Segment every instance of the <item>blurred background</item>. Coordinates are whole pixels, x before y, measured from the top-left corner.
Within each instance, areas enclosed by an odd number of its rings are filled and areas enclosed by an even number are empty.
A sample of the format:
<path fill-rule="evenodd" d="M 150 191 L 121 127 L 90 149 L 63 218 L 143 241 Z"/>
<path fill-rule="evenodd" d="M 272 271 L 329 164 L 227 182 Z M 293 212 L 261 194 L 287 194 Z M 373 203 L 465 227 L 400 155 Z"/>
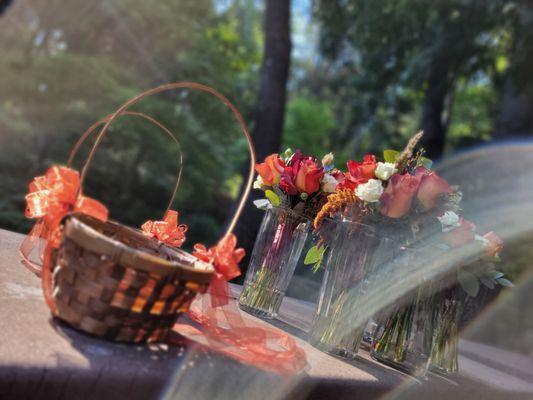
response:
<path fill-rule="evenodd" d="M 227 95 L 242 111 L 253 132 L 258 159 L 290 145 L 319 157 L 332 150 L 340 167 L 348 159 L 390 148 L 400 149 L 414 132 L 423 128 L 428 157 L 437 160 L 482 143 L 526 137 L 533 135 L 533 3 L 526 0 L 339 0 L 335 1 L 305 0 L 68 0 L 0 0 L 0 227 L 26 233 L 32 224 L 23 215 L 28 182 L 54 162 L 64 163 L 76 139 L 93 122 L 116 109 L 124 101 L 142 91 L 166 82 L 192 80 L 211 85 Z M 147 98 L 136 108 L 158 119 L 173 130 L 184 146 L 185 159 L 184 178 L 175 203 L 182 222 L 190 225 L 188 243 L 216 241 L 228 219 L 240 191 L 247 156 L 245 143 L 232 116 L 213 97 L 184 91 Z M 172 143 L 144 120 L 125 116 L 114 125 L 90 170 L 86 192 L 109 205 L 112 218 L 133 226 L 161 217 L 174 185 L 178 154 Z M 250 203 L 236 231 L 243 245 L 250 252 L 262 215 Z M 87 143 L 75 162 L 79 169 L 90 147 Z"/>

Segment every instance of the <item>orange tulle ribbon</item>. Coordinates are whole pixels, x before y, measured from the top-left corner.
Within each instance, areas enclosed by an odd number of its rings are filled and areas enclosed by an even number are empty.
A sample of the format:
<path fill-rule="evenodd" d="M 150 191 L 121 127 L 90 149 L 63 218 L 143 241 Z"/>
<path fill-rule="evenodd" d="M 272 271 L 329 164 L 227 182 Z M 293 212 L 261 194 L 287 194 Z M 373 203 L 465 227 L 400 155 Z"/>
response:
<path fill-rule="evenodd" d="M 21 245 L 20 251 L 24 265 L 39 276 L 43 268 L 28 259 L 39 241 L 39 257 L 42 263 L 46 244 L 52 248 L 58 248 L 61 240 L 61 232 L 60 225 L 63 218 L 68 212 L 80 212 L 94 217 L 104 221 L 108 219 L 108 210 L 102 203 L 90 198 L 79 194 L 80 184 L 79 172 L 63 166 L 51 166 L 43 176 L 35 177 L 29 186 L 29 193 L 25 196 L 27 205 L 25 213 L 26 218 L 39 219 Z"/>
<path fill-rule="evenodd" d="M 283 374 L 292 374 L 300 372 L 307 364 L 305 352 L 297 346 L 295 340 L 289 335 L 275 328 L 271 328 L 249 320 L 245 322 L 241 315 L 236 302 L 229 294 L 227 281 L 241 274 L 238 264 L 244 256 L 244 249 L 236 249 L 237 238 L 231 233 L 225 237 L 215 246 L 208 249 L 203 245 L 195 245 L 194 255 L 200 259 L 213 264 L 216 272 L 207 293 L 198 297 L 189 310 L 189 316 L 202 326 L 202 330 L 186 324 L 176 324 L 174 329 L 181 335 L 206 345 L 212 349 L 241 362 L 261 368 L 268 371 Z"/>
<path fill-rule="evenodd" d="M 141 227 L 141 229 L 146 236 L 153 237 L 171 246 L 177 247 L 181 247 L 185 239 L 185 234 L 189 228 L 183 224 L 178 225 L 178 212 L 173 210 L 168 210 L 165 214 L 163 221 L 154 221 L 150 220 L 145 222 Z"/>

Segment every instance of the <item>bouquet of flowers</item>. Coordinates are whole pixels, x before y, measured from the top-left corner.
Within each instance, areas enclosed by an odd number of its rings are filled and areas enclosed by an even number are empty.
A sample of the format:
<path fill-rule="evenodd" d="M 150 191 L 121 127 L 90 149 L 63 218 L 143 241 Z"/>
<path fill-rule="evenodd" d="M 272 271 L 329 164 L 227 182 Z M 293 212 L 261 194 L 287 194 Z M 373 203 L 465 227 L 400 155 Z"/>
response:
<path fill-rule="evenodd" d="M 456 301 L 457 287 L 461 287 L 466 296 L 475 297 L 482 284 L 492 290 L 496 285 L 511 287 L 512 283 L 496 267 L 503 244 L 500 238 L 493 232 L 479 235 L 474 224 L 461 216 L 460 204 L 462 195 L 458 188 L 449 184 L 432 169 L 432 161 L 424 157 L 423 150 L 414 150 L 423 133 L 417 133 L 409 142 L 403 151 L 385 150 L 381 161 L 374 154 L 367 154 L 362 161 L 348 160 L 346 172 L 336 171 L 335 178 L 338 182 L 335 192 L 329 195 L 314 219 L 314 227 L 321 240 L 307 252 L 304 263 L 314 265 L 315 270 L 320 268 L 327 250 L 334 245 L 329 230 L 332 224 L 322 224 L 326 218 L 340 218 L 373 227 L 380 236 L 394 238 L 393 246 L 404 249 L 413 250 L 413 254 L 421 254 L 421 250 L 437 248 L 439 252 L 450 255 L 463 246 L 473 246 L 476 255 L 455 271 L 450 285 L 454 290 L 433 287 L 431 298 L 425 302 L 425 309 L 421 310 L 418 304 L 411 303 L 397 307 L 384 320 L 373 339 L 373 353 L 393 357 L 392 365 L 397 366 L 405 360 L 411 344 L 410 335 L 422 325 L 413 322 L 417 313 L 423 312 L 427 323 L 422 324 L 429 332 L 431 348 L 426 350 L 437 370 L 447 372 L 457 370 L 457 322 L 462 303 Z M 344 307 L 334 302 L 332 308 L 340 310 Z M 418 300 L 422 298 L 420 289 L 414 297 Z M 331 335 L 335 326 L 326 332 Z M 338 300 L 348 296 L 337 296 Z"/>
<path fill-rule="evenodd" d="M 266 197 L 255 202 L 256 206 L 266 211 L 254 248 L 240 301 L 241 308 L 249 312 L 270 318 L 276 315 L 303 248 L 312 220 L 325 202 L 327 195 L 333 193 L 339 183 L 336 176 L 340 176 L 333 166 L 333 154 L 327 154 L 321 161 L 298 150 L 288 149 L 281 154 L 272 154 L 265 158 L 264 162 L 257 164 L 255 168 L 258 174 L 254 187 L 263 191 Z"/>
<path fill-rule="evenodd" d="M 326 195 L 335 192 L 342 174 L 334 168 L 333 163 L 334 157 L 332 153 L 326 154 L 321 161 L 311 156 L 303 154 L 300 150 L 293 151 L 289 148 L 281 154 L 272 154 L 265 158 L 264 162 L 256 164 L 257 177 L 253 188 L 263 190 L 266 198 L 255 202 L 256 206 L 263 208 L 273 206 L 291 209 L 300 214 L 312 218 L 324 204 Z"/>
<path fill-rule="evenodd" d="M 456 186 L 452 186 L 435 172 L 431 170 L 432 162 L 423 156 L 423 149 L 413 152 L 422 135 L 421 131 L 411 139 L 403 151 L 385 150 L 381 161 L 374 155 L 366 154 L 361 162 L 351 160 L 347 162 L 347 172 L 336 172 L 336 178 L 339 182 L 334 193 L 329 196 L 314 220 L 314 226 L 318 231 L 324 219 L 339 214 L 352 220 L 375 226 L 383 235 L 392 234 L 405 246 L 413 244 L 419 246 L 427 237 L 433 242 L 438 239 L 440 248 L 450 250 L 475 242 L 485 249 L 485 255 L 477 261 L 489 262 L 489 268 L 470 271 L 464 269 L 458 270 L 458 280 L 469 295 L 475 297 L 479 289 L 479 282 L 492 289 L 496 285 L 508 286 L 512 284 L 500 272 L 493 269 L 495 262 L 499 261 L 498 254 L 504 244 L 494 232 L 479 235 L 474 224 L 461 216 L 460 203 L 463 195 Z"/>

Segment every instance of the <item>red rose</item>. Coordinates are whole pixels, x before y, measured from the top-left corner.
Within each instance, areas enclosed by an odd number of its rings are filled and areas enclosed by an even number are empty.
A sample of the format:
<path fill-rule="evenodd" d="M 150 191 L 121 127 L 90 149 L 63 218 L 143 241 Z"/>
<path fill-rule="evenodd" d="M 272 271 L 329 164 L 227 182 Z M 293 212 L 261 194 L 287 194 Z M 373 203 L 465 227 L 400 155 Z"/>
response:
<path fill-rule="evenodd" d="M 359 184 L 366 183 L 370 179 L 375 179 L 375 170 L 377 166 L 376 159 L 375 155 L 368 154 L 363 157 L 363 162 L 359 162 L 352 160 L 347 161 L 347 166 L 348 172 L 345 174 L 343 182 L 340 185 L 341 188 L 346 189 L 356 189 Z"/>
<path fill-rule="evenodd" d="M 437 175 L 437 174 L 422 167 L 417 169 L 416 174 L 421 174 L 422 178 L 418 192 L 417 197 L 425 210 L 428 210 L 432 208 L 436 205 L 437 201 L 442 194 L 449 193 L 452 191 L 447 181 Z"/>
<path fill-rule="evenodd" d="M 491 256 L 496 256 L 503 248 L 503 242 L 500 237 L 496 235 L 493 231 L 491 231 L 482 236 L 489 242 L 488 250 L 488 254 Z"/>
<path fill-rule="evenodd" d="M 408 213 L 411 208 L 414 197 L 419 187 L 422 176 L 418 175 L 411 175 L 407 173 L 405 174 L 396 174 L 391 177 L 385 190 L 380 199 L 382 206 L 380 211 L 384 215 L 391 218 L 399 218 Z"/>
<path fill-rule="evenodd" d="M 286 193 L 290 195 L 296 195 L 300 192 L 310 194 L 317 192 L 320 188 L 320 181 L 324 174 L 324 169 L 318 165 L 316 159 L 303 155 L 300 151 L 296 151 L 289 161 L 283 172 L 280 182 L 280 188 Z"/>
<path fill-rule="evenodd" d="M 293 196 L 298 194 L 298 190 L 294 183 L 292 174 L 290 173 L 283 173 L 281 177 L 280 183 L 279 185 L 281 190 L 287 194 Z"/>
<path fill-rule="evenodd" d="M 299 169 L 296 175 L 295 184 L 297 188 L 300 192 L 304 192 L 310 194 L 317 192 L 320 188 L 320 181 L 324 174 L 323 168 L 318 166 L 317 162 L 307 159 L 301 161 Z"/>
<path fill-rule="evenodd" d="M 284 170 L 285 164 L 281 158 L 276 154 L 272 154 L 265 158 L 265 161 L 262 163 L 256 164 L 255 168 L 261 177 L 263 183 L 267 186 L 272 186 L 280 182 L 281 174 Z"/>
<path fill-rule="evenodd" d="M 475 239 L 475 225 L 471 222 L 461 217 L 459 221 L 459 226 L 452 230 L 444 234 L 444 241 L 449 245 L 453 247 L 458 247 L 467 244 Z"/>

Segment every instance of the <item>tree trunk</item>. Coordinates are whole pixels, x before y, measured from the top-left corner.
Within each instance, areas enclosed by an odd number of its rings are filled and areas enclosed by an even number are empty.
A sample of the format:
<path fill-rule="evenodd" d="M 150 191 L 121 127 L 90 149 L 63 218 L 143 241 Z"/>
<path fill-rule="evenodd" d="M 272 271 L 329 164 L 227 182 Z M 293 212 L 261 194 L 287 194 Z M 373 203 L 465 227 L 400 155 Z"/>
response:
<path fill-rule="evenodd" d="M 4 13 L 11 4 L 12 2 L 12 0 L 0 0 L 0 15 Z"/>
<path fill-rule="evenodd" d="M 290 0 L 268 0 L 266 4 L 264 27 L 265 36 L 264 49 L 264 56 L 261 71 L 260 86 L 257 106 L 255 112 L 255 126 L 253 137 L 257 159 L 261 160 L 268 155 L 279 151 L 282 139 L 282 134 L 286 101 L 286 89 L 289 72 L 291 51 L 290 24 Z M 258 193 L 253 193 L 235 229 L 235 233 L 239 239 L 239 245 L 246 250 L 247 256 L 241 266 L 246 266 L 264 213 L 256 209 L 251 201 L 259 197 Z"/>
<path fill-rule="evenodd" d="M 446 134 L 446 128 L 443 117 L 446 97 L 449 89 L 449 67 L 445 61 L 441 60 L 437 57 L 432 62 L 427 84 L 423 105 L 421 123 L 421 128 L 424 132 L 424 136 L 422 140 L 422 146 L 425 148 L 427 157 L 435 160 L 441 158 L 443 154 Z"/>
<path fill-rule="evenodd" d="M 533 84 L 530 78 L 530 74 L 533 62 L 533 52 L 529 46 L 533 37 L 533 4 L 526 3 L 521 6 L 519 12 L 521 29 L 521 33 L 517 40 L 511 59 L 511 65 L 506 74 L 498 119 L 493 137 L 497 138 L 508 138 L 527 137 L 533 135 Z"/>

